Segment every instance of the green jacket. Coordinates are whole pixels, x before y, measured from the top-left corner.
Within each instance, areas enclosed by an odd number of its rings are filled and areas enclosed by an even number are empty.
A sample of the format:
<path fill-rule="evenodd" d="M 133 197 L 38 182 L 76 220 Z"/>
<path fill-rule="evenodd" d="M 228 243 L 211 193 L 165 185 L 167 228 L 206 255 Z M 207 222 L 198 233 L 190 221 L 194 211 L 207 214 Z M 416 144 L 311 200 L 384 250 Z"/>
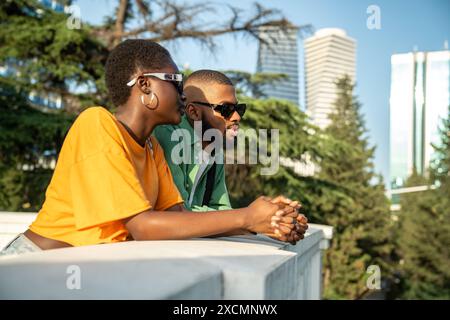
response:
<path fill-rule="evenodd" d="M 207 172 L 211 169 L 212 165 L 208 164 L 205 170 L 201 175 L 192 197 L 192 203 L 189 205 L 189 200 L 194 184 L 197 173 L 200 168 L 200 164 L 194 163 L 193 159 L 196 155 L 195 152 L 200 150 L 198 137 L 195 135 L 194 130 L 184 115 L 179 125 L 171 125 L 157 126 L 154 131 L 154 135 L 164 150 L 165 157 L 171 171 L 175 183 L 184 201 L 184 205 L 188 210 L 197 211 L 226 210 L 231 209 L 231 206 L 225 180 L 224 164 L 216 164 L 215 181 L 210 201 L 207 205 L 202 205 L 204 195 L 206 188 Z M 175 129 L 185 129 L 190 135 L 190 137 L 195 137 L 189 142 L 191 153 L 191 164 L 187 164 L 183 163 L 179 164 L 174 163 L 171 156 L 172 151 L 176 145 L 180 144 L 180 141 L 171 141 L 171 136 Z"/>

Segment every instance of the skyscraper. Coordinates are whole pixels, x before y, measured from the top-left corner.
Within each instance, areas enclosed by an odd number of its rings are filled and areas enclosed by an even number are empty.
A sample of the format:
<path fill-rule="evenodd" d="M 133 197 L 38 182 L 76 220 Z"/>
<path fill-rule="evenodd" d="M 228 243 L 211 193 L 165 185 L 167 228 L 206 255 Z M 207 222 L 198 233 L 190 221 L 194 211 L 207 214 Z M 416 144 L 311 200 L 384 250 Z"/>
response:
<path fill-rule="evenodd" d="M 356 41 L 346 35 L 345 31 L 341 29 L 331 28 L 319 29 L 315 34 L 304 41 L 306 109 L 314 124 L 322 128 L 328 126 L 330 122 L 328 118 L 329 114 L 334 111 L 334 106 L 337 96 L 337 92 L 335 82 L 340 78 L 347 74 L 354 83 L 356 76 Z"/>
<path fill-rule="evenodd" d="M 433 152 L 432 143 L 439 143 L 438 127 L 441 123 L 441 119 L 446 117 L 450 100 L 450 50 L 430 52 L 414 52 L 392 55 L 391 62 L 390 126 L 390 179 L 392 188 L 398 188 L 402 186 L 415 167 L 418 174 L 426 175 L 428 166 L 433 159 Z"/>
<path fill-rule="evenodd" d="M 297 42 L 298 36 L 298 28 L 293 26 L 286 31 L 282 31 L 277 28 L 266 26 L 258 30 L 260 36 L 266 43 L 261 41 L 259 45 L 257 68 L 257 72 L 280 73 L 287 75 L 288 78 L 272 84 L 267 84 L 262 87 L 262 91 L 266 96 L 275 98 L 286 99 L 298 105 L 299 103 L 299 90 L 298 67 L 298 46 Z"/>

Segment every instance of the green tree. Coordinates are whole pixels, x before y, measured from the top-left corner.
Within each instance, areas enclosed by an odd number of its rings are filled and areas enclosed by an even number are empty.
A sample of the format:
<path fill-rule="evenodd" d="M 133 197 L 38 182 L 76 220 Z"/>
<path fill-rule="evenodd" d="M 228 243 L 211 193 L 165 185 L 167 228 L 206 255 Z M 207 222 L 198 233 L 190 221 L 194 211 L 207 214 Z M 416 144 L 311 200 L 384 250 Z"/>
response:
<path fill-rule="evenodd" d="M 450 200 L 448 196 L 450 195 L 450 104 L 448 110 L 448 115 L 446 119 L 442 119 L 442 124 L 439 130 L 440 132 L 440 143 L 433 145 L 434 150 L 435 148 L 434 160 L 431 164 L 430 168 L 430 172 L 431 180 L 436 183 L 440 186 L 438 194 L 444 195 L 444 200 Z"/>
<path fill-rule="evenodd" d="M 443 124 L 440 130 L 441 140 L 439 144 L 435 145 L 435 158 L 430 167 L 429 178 L 425 178 L 414 173 L 407 181 L 407 186 L 434 185 L 438 188 L 420 192 L 404 194 L 400 199 L 401 207 L 399 241 L 399 248 L 401 259 L 400 269 L 403 277 L 403 284 L 401 297 L 408 299 L 450 299 L 450 271 L 448 267 L 450 263 L 450 138 L 450 111 L 449 117 L 443 120 Z"/>
<path fill-rule="evenodd" d="M 0 65 L 6 66 L 7 70 L 3 77 L 24 92 L 33 93 L 38 96 L 47 96 L 51 95 L 61 97 L 65 109 L 71 112 L 80 112 L 84 107 L 100 104 L 108 104 L 103 76 L 103 68 L 108 52 L 107 48 L 97 39 L 91 35 L 91 27 L 84 23 L 81 29 L 69 29 L 67 25 L 68 15 L 54 11 L 33 0 L 1 1 L 0 8 Z M 74 92 L 73 87 L 79 88 Z"/>
<path fill-rule="evenodd" d="M 345 152 L 345 146 L 323 134 L 318 128 L 308 122 L 307 116 L 295 105 L 285 100 L 271 99 L 257 99 L 241 96 L 239 100 L 247 103 L 248 107 L 241 125 L 243 129 L 268 130 L 268 142 L 272 139 L 269 129 L 279 129 L 279 156 L 306 163 L 302 156 L 308 153 L 311 162 L 316 163 L 323 161 L 331 161 L 338 152 Z M 262 165 L 240 164 L 226 165 L 227 182 L 233 205 L 239 207 L 247 205 L 256 197 L 262 194 L 273 196 L 280 194 L 302 201 L 304 213 L 316 222 L 320 222 L 320 214 L 310 209 L 318 198 L 338 188 L 335 184 L 325 181 L 313 176 L 302 176 L 294 172 L 292 168 L 281 164 L 274 175 L 261 175 Z M 269 155 L 271 150 L 269 145 Z"/>
<path fill-rule="evenodd" d="M 324 180 L 331 181 L 340 187 L 331 195 L 325 195 L 319 198 L 312 209 L 322 215 L 322 221 L 326 224 L 334 226 L 334 235 L 330 249 L 325 253 L 325 296 L 329 298 L 357 298 L 367 292 L 366 281 L 367 277 L 366 270 L 369 265 L 379 265 L 384 279 L 389 278 L 391 274 L 390 259 L 393 247 L 391 240 L 391 221 L 388 201 L 384 194 L 384 186 L 381 176 L 375 174 L 373 160 L 375 148 L 369 146 L 365 124 L 360 112 L 360 105 L 353 93 L 354 86 L 348 76 L 337 81 L 338 95 L 335 105 L 335 112 L 330 115 L 331 124 L 325 130 L 326 134 L 350 146 L 347 152 L 338 153 L 332 161 L 323 161 L 320 165 L 320 170 L 318 177 Z"/>
<path fill-rule="evenodd" d="M 366 270 L 369 265 L 375 264 L 381 267 L 383 278 L 387 279 L 391 277 L 390 259 L 393 247 L 391 240 L 391 222 L 388 201 L 384 194 L 384 185 L 382 179 L 373 172 L 373 160 L 374 147 L 369 149 L 363 120 L 359 113 L 359 105 L 352 93 L 354 89 L 347 77 L 338 83 L 340 93 L 336 105 L 336 114 L 331 117 L 332 123 L 325 132 L 310 124 L 305 114 L 296 106 L 286 101 L 274 99 L 255 99 L 241 96 L 240 100 L 247 102 L 248 110 L 242 122 L 242 128 L 279 129 L 280 143 L 280 156 L 301 162 L 303 155 L 308 154 L 311 160 L 316 166 L 316 174 L 312 176 L 305 176 L 295 173 L 291 168 L 281 165 L 276 174 L 267 176 L 260 175 L 261 165 L 234 165 L 226 166 L 228 183 L 233 205 L 238 206 L 246 205 L 256 196 L 260 194 L 275 195 L 280 193 L 301 201 L 303 205 L 303 211 L 312 222 L 331 225 L 335 227 L 334 237 L 331 248 L 327 251 L 325 259 L 325 298 L 358 298 L 366 292 Z"/>
<path fill-rule="evenodd" d="M 34 108 L 29 105 L 26 91 L 18 91 L 15 86 L 3 78 L 0 78 L 0 126 L 0 210 L 23 211 L 37 211 L 44 200 L 44 193 L 52 174 L 52 163 L 56 158 L 68 128 L 74 120 L 74 116 L 63 111 L 51 113 L 46 113 Z"/>
<path fill-rule="evenodd" d="M 289 77 L 285 74 L 279 73 L 269 73 L 263 72 L 251 73 L 242 71 L 234 70 L 227 70 L 223 71 L 232 81 L 236 88 L 238 94 L 244 94 L 252 97 L 257 99 L 260 98 L 267 98 L 263 91 L 263 86 L 267 85 L 271 85 L 276 83 L 282 80 L 285 80 Z"/>

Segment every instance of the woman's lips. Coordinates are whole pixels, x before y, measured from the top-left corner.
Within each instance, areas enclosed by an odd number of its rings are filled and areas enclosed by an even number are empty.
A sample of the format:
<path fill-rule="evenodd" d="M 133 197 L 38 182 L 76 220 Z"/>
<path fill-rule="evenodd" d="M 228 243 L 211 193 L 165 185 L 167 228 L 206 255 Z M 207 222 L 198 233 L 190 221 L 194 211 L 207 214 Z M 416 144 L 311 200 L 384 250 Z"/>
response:
<path fill-rule="evenodd" d="M 186 114 L 185 113 L 185 106 L 183 105 L 179 105 L 178 108 L 178 112 L 182 115 Z"/>

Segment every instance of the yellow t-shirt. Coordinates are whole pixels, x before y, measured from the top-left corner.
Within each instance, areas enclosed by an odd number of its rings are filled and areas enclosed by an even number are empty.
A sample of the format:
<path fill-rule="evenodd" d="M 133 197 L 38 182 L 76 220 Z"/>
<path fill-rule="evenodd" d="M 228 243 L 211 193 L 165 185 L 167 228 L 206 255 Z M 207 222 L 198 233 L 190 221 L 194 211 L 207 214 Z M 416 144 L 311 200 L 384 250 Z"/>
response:
<path fill-rule="evenodd" d="M 47 189 L 45 201 L 35 221 L 31 224 L 30 229 L 41 236 L 65 242 L 75 246 L 124 241 L 128 238 L 128 232 L 121 220 L 149 209 L 161 211 L 183 202 L 165 160 L 163 151 L 155 138 L 151 136 L 152 148 L 147 144 L 143 147 L 137 143 L 111 113 L 102 107 L 92 107 L 81 113 L 70 129 L 64 141 L 52 179 Z"/>

